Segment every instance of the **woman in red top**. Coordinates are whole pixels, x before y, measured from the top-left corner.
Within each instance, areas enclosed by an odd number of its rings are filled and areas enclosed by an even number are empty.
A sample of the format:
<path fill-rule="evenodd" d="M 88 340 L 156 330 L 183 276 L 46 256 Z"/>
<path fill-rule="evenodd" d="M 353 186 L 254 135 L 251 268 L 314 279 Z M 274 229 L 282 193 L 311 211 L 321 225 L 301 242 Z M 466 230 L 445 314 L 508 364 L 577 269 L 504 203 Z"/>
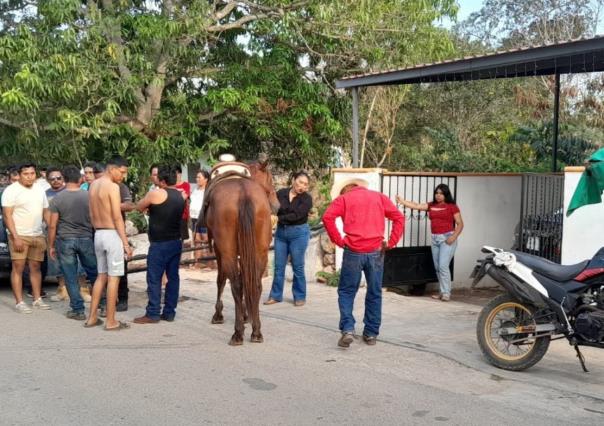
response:
<path fill-rule="evenodd" d="M 439 184 L 434 191 L 433 201 L 429 203 L 417 203 L 405 200 L 397 195 L 396 199 L 398 203 L 406 207 L 416 210 L 427 211 L 430 219 L 432 236 L 432 253 L 434 264 L 440 287 L 440 293 L 431 297 L 445 301 L 449 301 L 451 293 L 451 278 L 449 266 L 457 245 L 457 239 L 463 229 L 463 222 L 460 211 L 453 198 L 449 188 L 446 184 Z"/>

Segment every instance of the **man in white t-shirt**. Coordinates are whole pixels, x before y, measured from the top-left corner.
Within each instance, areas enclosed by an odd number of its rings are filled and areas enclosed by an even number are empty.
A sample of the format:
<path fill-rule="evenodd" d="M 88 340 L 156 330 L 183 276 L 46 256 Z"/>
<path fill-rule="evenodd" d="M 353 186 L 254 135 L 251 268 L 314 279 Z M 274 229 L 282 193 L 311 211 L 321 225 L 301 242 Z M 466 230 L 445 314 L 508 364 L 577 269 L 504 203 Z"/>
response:
<path fill-rule="evenodd" d="M 47 169 L 46 167 L 42 167 L 37 170 L 39 172 L 40 176 L 35 182 L 35 184 L 39 185 L 44 191 L 48 190 L 50 187 L 49 181 L 48 183 L 47 178 Z"/>
<path fill-rule="evenodd" d="M 42 221 L 48 222 L 48 203 L 45 193 L 39 185 L 35 184 L 36 178 L 36 169 L 34 164 L 29 163 L 18 166 L 19 180 L 6 188 L 2 195 L 2 203 L 4 220 L 9 234 L 9 247 L 12 261 L 11 282 L 13 292 L 16 302 L 16 311 L 23 313 L 31 313 L 32 309 L 23 301 L 23 289 L 22 276 L 26 263 L 29 267 L 34 301 L 32 307 L 40 309 L 50 309 L 50 306 L 43 302 L 41 296 L 41 267 L 47 246 L 43 231 Z"/>

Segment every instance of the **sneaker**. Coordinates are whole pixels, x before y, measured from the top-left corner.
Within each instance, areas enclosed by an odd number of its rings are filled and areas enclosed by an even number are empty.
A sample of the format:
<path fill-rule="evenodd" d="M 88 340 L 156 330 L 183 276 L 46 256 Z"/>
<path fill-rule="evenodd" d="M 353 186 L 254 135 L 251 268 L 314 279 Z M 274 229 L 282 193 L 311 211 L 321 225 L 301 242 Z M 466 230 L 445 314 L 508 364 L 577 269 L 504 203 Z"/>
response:
<path fill-rule="evenodd" d="M 437 300 L 439 300 L 443 297 L 438 293 L 436 294 L 431 295 L 431 298 Z"/>
<path fill-rule="evenodd" d="M 20 313 L 28 314 L 32 313 L 32 309 L 24 302 L 23 301 L 15 305 L 15 310 Z"/>
<path fill-rule="evenodd" d="M 366 344 L 369 345 L 376 345 L 376 336 L 371 336 L 363 335 L 363 339 Z"/>
<path fill-rule="evenodd" d="M 29 289 L 26 294 L 29 298 L 33 298 L 33 294 L 31 289 Z M 43 290 L 41 290 L 41 296 L 42 298 L 46 298 L 47 297 L 47 293 Z"/>
<path fill-rule="evenodd" d="M 351 347 L 350 346 L 350 344 L 354 341 L 354 337 L 352 332 L 345 332 L 344 334 L 343 332 L 338 342 L 338 346 L 345 348 Z"/>
<path fill-rule="evenodd" d="M 124 312 L 128 310 L 128 302 L 126 301 L 119 301 L 116 305 L 116 311 L 119 312 Z"/>
<path fill-rule="evenodd" d="M 450 295 L 446 294 L 445 294 L 443 295 L 442 295 L 441 299 L 443 302 L 447 302 L 450 301 Z"/>
<path fill-rule="evenodd" d="M 85 320 L 86 318 L 84 312 L 78 311 L 69 310 L 66 314 L 66 317 L 70 319 L 79 320 Z"/>
<path fill-rule="evenodd" d="M 51 309 L 50 305 L 46 304 L 42 299 L 43 298 L 39 298 L 33 302 L 32 305 L 35 308 L 43 310 L 47 310 Z"/>

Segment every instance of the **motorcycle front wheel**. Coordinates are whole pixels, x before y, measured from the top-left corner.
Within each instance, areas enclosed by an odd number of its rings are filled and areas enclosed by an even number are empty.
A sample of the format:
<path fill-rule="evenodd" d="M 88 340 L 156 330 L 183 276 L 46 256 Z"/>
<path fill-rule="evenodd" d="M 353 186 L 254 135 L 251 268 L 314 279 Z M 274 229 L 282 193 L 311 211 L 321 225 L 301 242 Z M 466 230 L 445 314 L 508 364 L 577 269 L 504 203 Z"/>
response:
<path fill-rule="evenodd" d="M 498 296 L 492 300 L 484 307 L 479 316 L 477 326 L 477 339 L 482 352 L 490 363 L 499 368 L 507 370 L 518 371 L 524 370 L 536 364 L 546 353 L 550 343 L 550 336 L 537 337 L 528 330 L 537 325 L 534 319 L 535 307 L 522 303 L 506 293 Z M 513 333 L 509 333 L 510 329 L 518 330 Z"/>

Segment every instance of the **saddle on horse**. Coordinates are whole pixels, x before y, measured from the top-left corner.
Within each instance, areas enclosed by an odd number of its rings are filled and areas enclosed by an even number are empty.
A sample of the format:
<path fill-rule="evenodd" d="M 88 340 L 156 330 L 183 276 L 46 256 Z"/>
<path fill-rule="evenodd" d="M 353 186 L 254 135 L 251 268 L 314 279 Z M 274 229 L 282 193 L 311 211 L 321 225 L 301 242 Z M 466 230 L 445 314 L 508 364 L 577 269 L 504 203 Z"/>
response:
<path fill-rule="evenodd" d="M 247 179 L 251 178 L 251 173 L 249 167 L 244 163 L 233 161 L 226 161 L 218 163 L 211 169 L 210 178 L 205 191 L 202 208 L 199 215 L 198 222 L 200 226 L 207 227 L 205 220 L 207 208 L 208 208 L 212 193 L 220 182 L 230 179 Z"/>

